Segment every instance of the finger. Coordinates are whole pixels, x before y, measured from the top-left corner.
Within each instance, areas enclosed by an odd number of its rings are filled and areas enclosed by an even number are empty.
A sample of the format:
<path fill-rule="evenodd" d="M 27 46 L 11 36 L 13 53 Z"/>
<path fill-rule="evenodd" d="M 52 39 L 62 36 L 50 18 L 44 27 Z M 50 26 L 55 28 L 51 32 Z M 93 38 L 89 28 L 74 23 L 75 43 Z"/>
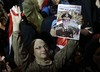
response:
<path fill-rule="evenodd" d="M 16 12 L 18 12 L 18 8 L 16 4 L 15 7 Z"/>
<path fill-rule="evenodd" d="M 18 5 L 18 13 L 21 13 L 20 7 Z"/>
<path fill-rule="evenodd" d="M 13 19 L 13 14 L 10 8 L 10 13 Z"/>
<path fill-rule="evenodd" d="M 17 14 L 18 13 L 17 6 L 18 5 L 16 5 L 12 7 L 12 10 Z"/>
<path fill-rule="evenodd" d="M 18 13 L 14 13 L 16 12 L 11 9 L 11 11 L 14 16 L 18 16 Z"/>
<path fill-rule="evenodd" d="M 14 6 L 10 9 L 14 10 Z"/>
<path fill-rule="evenodd" d="M 21 11 L 19 5 L 18 7 L 18 14 L 20 18 L 21 16 Z"/>
<path fill-rule="evenodd" d="M 11 10 L 15 10 L 15 6 L 14 5 L 11 9 Z"/>

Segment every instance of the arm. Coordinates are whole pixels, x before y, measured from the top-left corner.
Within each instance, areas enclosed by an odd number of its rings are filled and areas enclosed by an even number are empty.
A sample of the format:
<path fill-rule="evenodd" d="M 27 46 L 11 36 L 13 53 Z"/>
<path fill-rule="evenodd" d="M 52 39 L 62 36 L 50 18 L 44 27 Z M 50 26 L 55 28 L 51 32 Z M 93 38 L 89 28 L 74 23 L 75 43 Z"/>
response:
<path fill-rule="evenodd" d="M 23 44 L 22 40 L 23 42 L 21 34 L 19 31 L 14 31 L 12 35 L 12 45 L 14 53 L 14 60 L 17 66 L 19 66 L 23 65 L 23 62 L 24 64 L 27 60 L 29 56 L 28 55 L 28 51 L 24 49 L 26 48 L 23 48 Z"/>
<path fill-rule="evenodd" d="M 70 59 L 68 58 L 70 57 L 72 53 L 75 48 L 76 44 L 76 41 L 72 40 L 69 40 L 68 45 L 66 46 L 58 52 L 57 53 L 54 58 L 54 60 L 55 64 L 58 69 L 62 67 L 64 64 L 66 59 Z"/>
<path fill-rule="evenodd" d="M 23 48 L 23 42 L 21 34 L 19 29 L 19 25 L 21 21 L 21 15 L 20 8 L 16 6 L 13 6 L 13 7 L 10 11 L 12 17 L 13 27 L 12 41 L 12 45 L 14 53 L 14 59 L 17 66 L 19 67 L 25 64 L 27 60 L 29 55 L 28 56 L 28 51 L 24 49 L 26 48 Z M 12 9 L 13 11 L 18 13 L 19 14 L 15 16 L 13 12 L 12 13 Z M 24 65 L 24 67 L 25 67 L 25 66 Z"/>

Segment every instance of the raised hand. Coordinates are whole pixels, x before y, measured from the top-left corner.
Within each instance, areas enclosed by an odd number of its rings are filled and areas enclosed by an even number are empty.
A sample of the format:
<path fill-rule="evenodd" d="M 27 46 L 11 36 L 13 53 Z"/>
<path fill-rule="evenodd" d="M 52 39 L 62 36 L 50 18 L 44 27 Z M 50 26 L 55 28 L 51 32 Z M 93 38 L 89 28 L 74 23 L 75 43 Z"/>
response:
<path fill-rule="evenodd" d="M 14 6 L 10 9 L 10 13 L 12 17 L 13 27 L 13 31 L 19 31 L 19 25 L 21 21 L 22 17 L 21 19 L 21 11 L 19 6 Z"/>

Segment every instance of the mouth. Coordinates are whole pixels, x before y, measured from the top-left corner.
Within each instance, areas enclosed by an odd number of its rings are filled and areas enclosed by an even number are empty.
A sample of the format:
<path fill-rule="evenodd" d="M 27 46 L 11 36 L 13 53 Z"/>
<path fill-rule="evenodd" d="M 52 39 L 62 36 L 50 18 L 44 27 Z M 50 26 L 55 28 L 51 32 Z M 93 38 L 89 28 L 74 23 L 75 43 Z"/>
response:
<path fill-rule="evenodd" d="M 43 54 L 47 54 L 45 51 L 44 53 L 40 53 Z"/>

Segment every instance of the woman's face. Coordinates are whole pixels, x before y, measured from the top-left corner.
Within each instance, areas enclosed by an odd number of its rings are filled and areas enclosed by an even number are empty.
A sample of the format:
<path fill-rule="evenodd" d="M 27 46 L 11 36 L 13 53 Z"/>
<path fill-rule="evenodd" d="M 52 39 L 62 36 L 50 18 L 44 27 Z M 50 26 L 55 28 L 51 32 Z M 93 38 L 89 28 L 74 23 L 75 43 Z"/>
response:
<path fill-rule="evenodd" d="M 47 44 L 41 39 L 36 39 L 35 43 L 34 44 L 34 54 L 35 58 L 42 59 L 43 59 L 47 58 L 49 53 Z"/>

